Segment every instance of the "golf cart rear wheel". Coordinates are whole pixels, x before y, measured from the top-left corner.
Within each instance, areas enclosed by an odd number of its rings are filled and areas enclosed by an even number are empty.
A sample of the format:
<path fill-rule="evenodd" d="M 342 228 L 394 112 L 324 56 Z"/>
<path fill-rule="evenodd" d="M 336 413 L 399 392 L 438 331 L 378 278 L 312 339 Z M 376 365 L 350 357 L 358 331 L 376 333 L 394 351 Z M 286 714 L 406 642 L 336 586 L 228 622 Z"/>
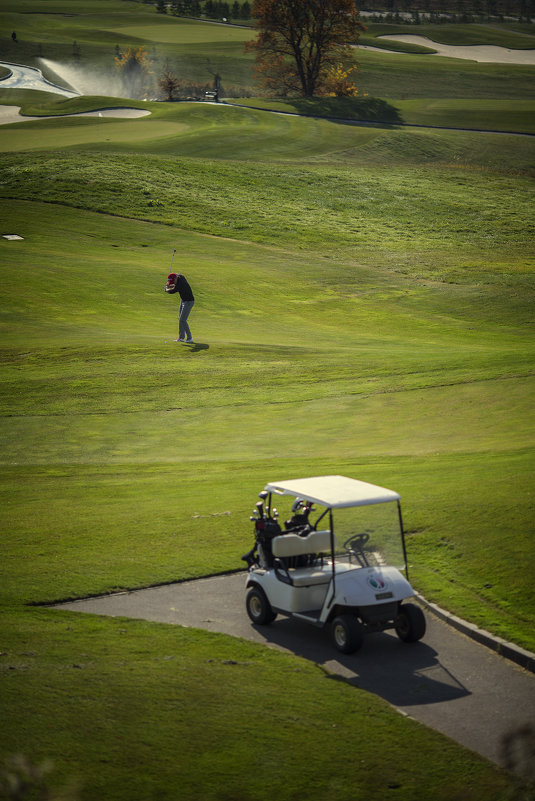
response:
<path fill-rule="evenodd" d="M 420 607 L 415 604 L 409 603 L 401 605 L 398 616 L 395 621 L 395 629 L 398 636 L 403 642 L 415 642 L 419 640 L 424 636 L 426 629 L 426 624 L 425 617 Z"/>
<path fill-rule="evenodd" d="M 364 627 L 354 615 L 344 614 L 337 617 L 332 621 L 331 628 L 331 635 L 334 646 L 341 652 L 346 654 L 350 654 L 359 650 L 362 646 L 364 638 Z"/>
<path fill-rule="evenodd" d="M 272 609 L 266 596 L 262 589 L 258 587 L 253 587 L 246 596 L 246 608 L 248 615 L 252 622 L 258 625 L 266 625 L 270 623 L 276 618 L 276 614 Z"/>

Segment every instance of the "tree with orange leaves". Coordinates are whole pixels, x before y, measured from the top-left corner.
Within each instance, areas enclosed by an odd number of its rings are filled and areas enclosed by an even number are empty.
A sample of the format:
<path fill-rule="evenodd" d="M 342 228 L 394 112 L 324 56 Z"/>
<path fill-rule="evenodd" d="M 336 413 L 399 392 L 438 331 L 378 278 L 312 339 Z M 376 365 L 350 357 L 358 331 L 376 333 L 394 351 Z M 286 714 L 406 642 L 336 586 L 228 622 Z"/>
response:
<path fill-rule="evenodd" d="M 321 91 L 322 84 L 337 65 L 341 63 L 346 64 L 352 60 L 351 45 L 357 43 L 360 32 L 367 29 L 360 22 L 354 0 L 255 0 L 252 10 L 258 32 L 256 38 L 246 44 L 247 50 L 256 53 L 257 71 L 263 87 L 272 92 L 282 95 L 294 94 L 310 97 Z"/>
<path fill-rule="evenodd" d="M 127 47 L 124 52 L 119 51 L 114 59 L 117 67 L 122 77 L 125 90 L 128 97 L 137 97 L 142 96 L 147 87 L 147 80 L 150 73 L 150 62 L 145 48 L 143 46 L 136 48 Z"/>
<path fill-rule="evenodd" d="M 336 97 L 357 97 L 359 94 L 359 90 L 353 80 L 353 76 L 358 72 L 358 68 L 355 64 L 347 68 L 339 62 L 338 64 L 327 67 L 321 79 L 321 84 L 317 93 L 323 96 Z"/>

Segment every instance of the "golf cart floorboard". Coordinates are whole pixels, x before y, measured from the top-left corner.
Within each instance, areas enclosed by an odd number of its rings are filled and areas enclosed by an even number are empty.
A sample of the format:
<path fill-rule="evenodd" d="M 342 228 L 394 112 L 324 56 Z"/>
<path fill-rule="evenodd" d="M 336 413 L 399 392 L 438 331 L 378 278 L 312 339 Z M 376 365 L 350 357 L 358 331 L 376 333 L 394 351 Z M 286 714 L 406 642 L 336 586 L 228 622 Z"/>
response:
<path fill-rule="evenodd" d="M 298 619 L 305 619 L 306 621 L 315 623 L 320 626 L 320 617 L 322 609 L 321 608 L 316 610 L 309 610 L 301 612 L 294 612 L 290 613 L 290 617 Z"/>

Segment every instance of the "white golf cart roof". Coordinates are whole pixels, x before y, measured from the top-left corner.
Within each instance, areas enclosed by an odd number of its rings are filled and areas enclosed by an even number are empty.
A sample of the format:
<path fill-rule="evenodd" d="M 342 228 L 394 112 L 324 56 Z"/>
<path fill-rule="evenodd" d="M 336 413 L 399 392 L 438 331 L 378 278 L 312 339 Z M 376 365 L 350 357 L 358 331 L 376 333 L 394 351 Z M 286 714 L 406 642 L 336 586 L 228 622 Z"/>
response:
<path fill-rule="evenodd" d="M 369 483 L 338 475 L 329 475 L 267 483 L 265 490 L 281 495 L 289 495 L 313 502 L 331 508 L 343 508 L 398 501 L 401 497 L 398 493 Z"/>

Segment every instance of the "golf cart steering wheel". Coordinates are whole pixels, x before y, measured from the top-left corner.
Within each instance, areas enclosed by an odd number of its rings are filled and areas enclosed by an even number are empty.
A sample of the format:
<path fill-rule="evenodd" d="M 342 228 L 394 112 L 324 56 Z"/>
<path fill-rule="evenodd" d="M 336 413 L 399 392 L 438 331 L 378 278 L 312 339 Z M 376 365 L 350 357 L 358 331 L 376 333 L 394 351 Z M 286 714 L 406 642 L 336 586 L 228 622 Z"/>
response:
<path fill-rule="evenodd" d="M 357 560 L 361 567 L 369 567 L 369 563 L 366 555 L 362 547 L 369 541 L 369 534 L 365 532 L 350 536 L 345 542 L 343 546 L 349 553 L 351 561 L 351 556 L 354 556 Z"/>
<path fill-rule="evenodd" d="M 346 540 L 343 545 L 344 549 L 349 550 L 353 550 L 355 547 L 360 550 L 369 540 L 369 533 L 364 532 L 354 535 L 353 535 Z"/>

